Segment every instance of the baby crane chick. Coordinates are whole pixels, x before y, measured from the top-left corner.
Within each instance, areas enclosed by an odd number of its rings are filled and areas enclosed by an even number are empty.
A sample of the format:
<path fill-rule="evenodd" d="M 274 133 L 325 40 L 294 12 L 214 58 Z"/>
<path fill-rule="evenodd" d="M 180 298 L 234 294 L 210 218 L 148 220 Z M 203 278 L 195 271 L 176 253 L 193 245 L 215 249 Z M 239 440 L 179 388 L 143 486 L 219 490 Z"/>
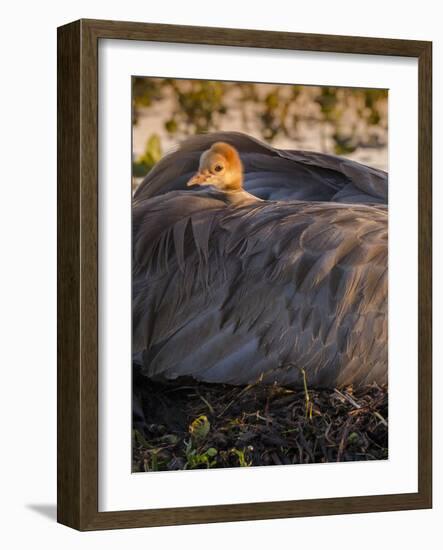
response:
<path fill-rule="evenodd" d="M 243 204 L 253 202 L 261 202 L 261 200 L 243 189 L 243 166 L 239 154 L 235 148 L 224 142 L 216 142 L 209 149 L 201 154 L 198 172 L 188 181 L 187 186 L 202 185 L 208 185 L 225 194 L 228 201 L 234 204 Z"/>

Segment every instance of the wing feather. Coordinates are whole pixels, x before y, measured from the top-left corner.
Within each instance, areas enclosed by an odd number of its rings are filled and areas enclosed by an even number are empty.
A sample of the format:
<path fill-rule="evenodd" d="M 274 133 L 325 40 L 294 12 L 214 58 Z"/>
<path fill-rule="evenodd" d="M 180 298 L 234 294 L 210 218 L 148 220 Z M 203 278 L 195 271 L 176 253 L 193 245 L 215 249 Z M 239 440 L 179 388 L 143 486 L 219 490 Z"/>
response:
<path fill-rule="evenodd" d="M 309 384 L 332 386 L 351 382 L 355 384 L 386 381 L 387 371 L 387 230 L 387 212 L 385 208 L 360 205 L 300 202 L 259 203 L 236 207 L 224 204 L 219 198 L 178 192 L 136 202 L 134 249 L 134 353 L 143 357 L 143 372 L 149 376 L 172 377 L 190 375 L 205 381 L 245 384 L 263 377 L 265 381 L 300 384 L 301 369 L 306 370 Z"/>

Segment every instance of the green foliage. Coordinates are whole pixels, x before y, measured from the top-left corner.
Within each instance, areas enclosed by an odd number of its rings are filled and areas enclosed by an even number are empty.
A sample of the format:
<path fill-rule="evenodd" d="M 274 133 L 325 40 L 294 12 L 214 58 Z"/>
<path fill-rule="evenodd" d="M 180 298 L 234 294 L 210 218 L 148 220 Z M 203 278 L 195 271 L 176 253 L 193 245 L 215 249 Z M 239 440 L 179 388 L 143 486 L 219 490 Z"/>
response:
<path fill-rule="evenodd" d="M 237 130 L 247 132 L 251 128 L 258 129 L 263 139 L 271 143 L 280 136 L 297 139 L 300 123 L 318 124 L 321 134 L 322 148 L 326 150 L 326 138 L 336 154 L 347 154 L 362 146 L 371 147 L 380 146 L 379 139 L 373 128 L 387 129 L 387 90 L 333 87 L 269 84 L 265 89 L 262 84 L 135 77 L 133 81 L 133 118 L 136 125 L 141 109 L 152 109 L 161 100 L 167 108 L 163 122 L 165 132 L 176 140 L 181 140 L 190 135 L 220 130 L 223 119 L 234 108 L 239 117 Z M 157 142 L 148 144 L 144 155 L 134 163 L 134 176 L 141 177 L 152 167 L 161 152 L 159 137 L 150 136 Z M 345 118 L 348 113 L 355 113 L 359 127 Z"/>
<path fill-rule="evenodd" d="M 359 435 L 355 432 L 351 432 L 348 437 L 348 441 L 347 439 L 348 445 L 356 445 L 358 444 L 360 439 Z"/>
<path fill-rule="evenodd" d="M 133 163 L 133 175 L 136 177 L 142 177 L 159 161 L 162 156 L 162 150 L 160 138 L 157 134 L 152 134 L 147 140 L 144 153 Z"/>
<path fill-rule="evenodd" d="M 141 77 L 134 77 L 132 83 L 133 120 L 134 125 L 137 121 L 140 107 L 150 107 L 157 101 L 162 99 L 164 95 L 163 89 L 165 85 L 163 79 L 153 79 Z"/>
<path fill-rule="evenodd" d="M 216 448 L 210 447 L 208 449 L 201 451 L 193 447 L 193 443 L 191 439 L 189 442 L 185 442 L 185 449 L 186 463 L 183 469 L 194 469 L 204 467 L 209 468 L 216 465 L 216 461 L 214 458 L 218 452 Z"/>
<path fill-rule="evenodd" d="M 192 422 L 189 427 L 189 432 L 191 435 L 191 440 L 195 443 L 200 443 L 205 440 L 210 430 L 210 423 L 205 415 L 201 415 Z"/>
<path fill-rule="evenodd" d="M 351 153 L 357 149 L 357 143 L 352 135 L 343 134 L 338 130 L 333 133 L 334 145 L 334 150 L 335 154 L 339 155 L 343 155 Z"/>
<path fill-rule="evenodd" d="M 205 415 L 201 415 L 190 424 L 188 430 L 191 436 L 189 441 L 185 442 L 185 452 L 186 460 L 185 469 L 193 469 L 203 467 L 209 468 L 216 465 L 216 461 L 214 458 L 218 453 L 217 449 L 210 447 L 205 450 L 202 446 L 210 431 L 210 423 Z"/>
<path fill-rule="evenodd" d="M 179 82 L 171 80 L 170 83 L 177 101 L 178 105 L 172 114 L 172 118 L 166 122 L 166 129 L 171 133 L 175 133 L 181 131 L 187 134 L 192 133 L 200 133 L 214 130 L 218 128 L 217 119 L 217 115 L 226 113 L 226 107 L 224 103 L 225 85 L 223 82 L 213 81 L 189 81 L 189 85 L 185 88 L 179 85 Z"/>
<path fill-rule="evenodd" d="M 315 101 L 317 102 L 320 107 L 321 113 L 323 114 L 323 118 L 327 121 L 333 121 L 337 119 L 338 113 L 337 109 L 338 101 L 336 90 L 333 88 L 328 86 L 320 88 L 320 93 L 315 97 Z"/>
<path fill-rule="evenodd" d="M 230 453 L 236 457 L 238 461 L 238 465 L 241 467 L 249 467 L 252 465 L 252 461 L 247 459 L 246 454 L 246 449 L 242 449 L 232 448 L 230 452 Z"/>
<path fill-rule="evenodd" d="M 150 446 L 146 439 L 143 436 L 138 430 L 133 430 L 132 433 L 134 443 L 142 447 L 149 448 Z"/>
<path fill-rule="evenodd" d="M 164 470 L 167 465 L 163 451 L 165 446 L 169 444 L 175 444 L 179 438 L 173 434 L 171 434 L 159 439 L 156 445 L 150 444 L 142 434 L 137 430 L 133 430 L 132 434 L 133 438 L 133 446 L 137 447 L 143 450 L 143 468 L 145 472 Z"/>

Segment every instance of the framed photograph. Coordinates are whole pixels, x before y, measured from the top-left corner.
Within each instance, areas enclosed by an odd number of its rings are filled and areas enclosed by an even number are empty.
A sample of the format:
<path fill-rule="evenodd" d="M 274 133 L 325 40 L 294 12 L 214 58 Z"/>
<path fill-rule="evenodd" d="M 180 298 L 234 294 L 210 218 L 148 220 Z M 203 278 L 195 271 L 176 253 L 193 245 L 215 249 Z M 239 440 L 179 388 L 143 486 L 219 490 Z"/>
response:
<path fill-rule="evenodd" d="M 432 47 L 431 42 L 87 20 L 80 20 L 58 28 L 58 522 L 80 530 L 92 530 L 428 508 L 432 507 L 431 320 Z"/>

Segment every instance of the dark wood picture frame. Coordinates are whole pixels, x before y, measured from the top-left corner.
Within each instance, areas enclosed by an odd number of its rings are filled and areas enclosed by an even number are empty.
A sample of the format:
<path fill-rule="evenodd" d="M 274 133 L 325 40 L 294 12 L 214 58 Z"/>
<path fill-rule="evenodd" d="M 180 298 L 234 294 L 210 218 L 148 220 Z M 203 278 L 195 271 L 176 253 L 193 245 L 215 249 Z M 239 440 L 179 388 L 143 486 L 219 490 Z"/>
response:
<path fill-rule="evenodd" d="M 431 286 L 432 116 L 432 42 L 321 35 L 91 20 L 80 20 L 58 28 L 58 522 L 80 530 L 90 530 L 278 518 L 430 508 L 432 504 L 432 459 Z M 419 163 L 418 170 L 419 192 L 419 267 L 418 492 L 414 493 L 178 508 L 107 512 L 98 512 L 98 225 L 97 221 L 98 205 L 98 43 L 100 39 L 116 39 L 313 51 L 411 57 L 418 58 L 419 74 Z"/>

